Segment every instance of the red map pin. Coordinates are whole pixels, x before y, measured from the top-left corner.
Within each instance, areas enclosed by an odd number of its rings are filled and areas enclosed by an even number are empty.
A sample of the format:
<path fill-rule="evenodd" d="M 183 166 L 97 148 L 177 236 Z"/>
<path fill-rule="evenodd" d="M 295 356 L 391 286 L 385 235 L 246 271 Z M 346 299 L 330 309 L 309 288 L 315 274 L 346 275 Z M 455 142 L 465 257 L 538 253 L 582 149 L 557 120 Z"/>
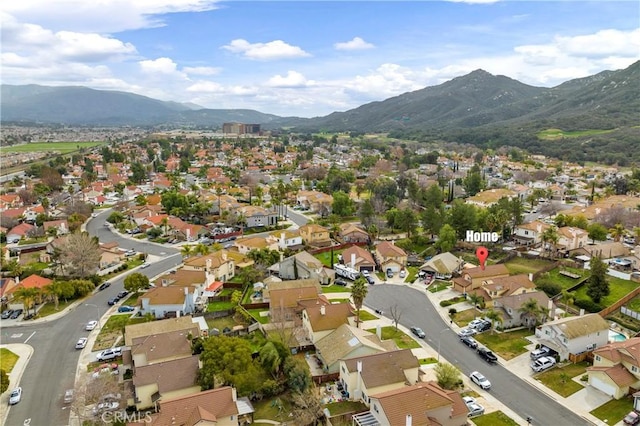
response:
<path fill-rule="evenodd" d="M 485 268 L 485 262 L 488 257 L 489 252 L 487 248 L 482 246 L 479 246 L 476 251 L 476 255 L 480 263 L 480 266 L 483 271 Z"/>

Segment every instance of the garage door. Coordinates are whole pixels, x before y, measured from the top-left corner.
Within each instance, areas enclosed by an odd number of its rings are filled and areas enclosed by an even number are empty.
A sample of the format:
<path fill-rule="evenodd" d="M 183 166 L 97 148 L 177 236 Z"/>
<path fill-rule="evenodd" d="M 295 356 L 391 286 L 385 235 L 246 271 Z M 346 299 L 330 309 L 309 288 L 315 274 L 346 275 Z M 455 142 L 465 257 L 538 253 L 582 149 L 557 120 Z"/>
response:
<path fill-rule="evenodd" d="M 614 397 L 616 392 L 616 387 L 608 383 L 597 377 L 591 377 L 590 384 L 595 388 L 610 396 Z"/>

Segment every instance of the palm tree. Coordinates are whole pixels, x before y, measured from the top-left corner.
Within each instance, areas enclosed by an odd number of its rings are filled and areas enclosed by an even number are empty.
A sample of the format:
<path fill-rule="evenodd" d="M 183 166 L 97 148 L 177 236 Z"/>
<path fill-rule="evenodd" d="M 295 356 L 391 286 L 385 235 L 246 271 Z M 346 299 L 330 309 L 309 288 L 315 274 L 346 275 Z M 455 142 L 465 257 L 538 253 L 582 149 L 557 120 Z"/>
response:
<path fill-rule="evenodd" d="M 44 293 L 48 299 L 53 301 L 54 303 L 55 310 L 57 310 L 59 305 L 60 289 L 60 281 L 53 281 L 52 283 L 44 287 Z"/>
<path fill-rule="evenodd" d="M 559 239 L 557 228 L 553 226 L 551 226 L 544 231 L 541 236 L 541 240 L 543 244 L 543 255 L 548 246 L 549 253 L 551 253 L 551 246 L 555 247 Z"/>
<path fill-rule="evenodd" d="M 528 328 L 530 329 L 537 324 L 539 316 L 543 313 L 542 309 L 538 304 L 537 300 L 531 298 L 523 303 L 520 308 L 521 317 L 525 319 L 525 322 Z"/>
<path fill-rule="evenodd" d="M 492 327 L 491 329 L 493 334 L 495 331 L 496 323 L 502 323 L 503 320 L 501 315 L 499 312 L 492 309 L 490 309 L 485 312 L 485 317 L 491 321 Z"/>
<path fill-rule="evenodd" d="M 574 302 L 574 294 L 566 290 L 562 290 L 561 295 L 561 299 L 565 306 L 565 317 L 568 313 L 568 306 L 569 304 Z"/>
<path fill-rule="evenodd" d="M 626 231 L 625 226 L 620 223 L 618 223 L 611 228 L 610 227 L 609 232 L 614 239 L 615 242 L 619 242 L 621 238 L 625 235 Z"/>
<path fill-rule="evenodd" d="M 166 217 L 164 217 L 161 221 L 162 226 L 164 227 L 164 231 L 163 236 L 166 236 L 167 234 L 168 222 L 168 218 Z"/>
<path fill-rule="evenodd" d="M 37 295 L 38 291 L 36 288 L 25 288 L 24 286 L 20 286 L 14 293 L 14 297 L 22 301 L 24 308 L 26 314 L 28 314 L 31 307 Z"/>
<path fill-rule="evenodd" d="M 205 255 L 209 253 L 211 251 L 210 250 L 209 246 L 205 246 L 207 245 L 200 243 L 195 246 L 194 251 L 197 254 L 201 255 Z"/>
<path fill-rule="evenodd" d="M 467 297 L 469 301 L 474 307 L 474 308 L 478 308 L 482 309 L 484 306 L 484 298 L 480 295 L 476 293 L 469 293 L 468 292 Z"/>
<path fill-rule="evenodd" d="M 189 257 L 193 252 L 193 248 L 195 248 L 191 245 L 183 245 L 181 248 L 181 254 L 185 257 Z"/>
<path fill-rule="evenodd" d="M 359 328 L 360 318 L 360 310 L 362 306 L 363 302 L 366 297 L 368 290 L 367 286 L 367 282 L 364 277 L 360 276 L 354 282 L 352 286 L 352 290 L 351 297 L 353 301 L 356 308 L 356 327 Z"/>

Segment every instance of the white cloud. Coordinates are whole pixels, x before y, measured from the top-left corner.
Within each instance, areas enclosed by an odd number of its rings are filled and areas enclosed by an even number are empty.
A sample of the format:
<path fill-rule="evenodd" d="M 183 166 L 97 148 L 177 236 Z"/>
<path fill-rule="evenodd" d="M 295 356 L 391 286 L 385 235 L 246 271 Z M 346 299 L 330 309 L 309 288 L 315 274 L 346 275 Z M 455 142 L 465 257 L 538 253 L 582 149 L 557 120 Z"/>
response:
<path fill-rule="evenodd" d="M 354 37 L 353 39 L 347 42 L 339 42 L 334 44 L 334 48 L 338 50 L 357 50 L 370 49 L 375 47 L 374 45 L 365 41 L 359 37 Z"/>
<path fill-rule="evenodd" d="M 21 0 L 19 1 L 3 1 L 0 10 L 16 17 L 19 21 L 40 24 L 46 28 L 61 29 L 82 32 L 111 33 L 144 28 L 156 27 L 164 25 L 159 15 L 181 12 L 196 12 L 217 9 L 216 0 L 102 0 L 98 1 L 78 0 Z"/>
<path fill-rule="evenodd" d="M 601 30 L 594 34 L 576 36 L 572 37 L 557 37 L 555 42 L 559 49 L 572 56 L 601 57 L 613 55 L 618 56 L 637 56 L 640 51 L 640 28 L 633 31 L 628 32 L 611 29 Z"/>
<path fill-rule="evenodd" d="M 299 47 L 290 45 L 281 40 L 276 40 L 266 43 L 250 43 L 243 39 L 235 39 L 228 45 L 221 47 L 224 49 L 234 53 L 241 53 L 245 58 L 260 60 L 272 60 L 290 58 L 307 57 L 311 55 Z"/>
<path fill-rule="evenodd" d="M 223 86 L 217 83 L 208 81 L 199 81 L 186 88 L 186 91 L 191 92 L 217 93 L 225 92 Z"/>
<path fill-rule="evenodd" d="M 154 60 L 144 60 L 139 62 L 140 67 L 142 72 L 152 74 L 158 73 L 163 74 L 172 74 L 177 73 L 177 65 L 174 61 L 166 57 L 162 57 Z"/>
<path fill-rule="evenodd" d="M 270 78 L 267 82 L 267 86 L 273 87 L 288 88 L 296 88 L 305 87 L 308 83 L 307 79 L 301 73 L 294 71 L 289 70 L 286 76 L 276 75 Z"/>
<path fill-rule="evenodd" d="M 215 67 L 201 66 L 197 67 L 182 67 L 182 71 L 190 75 L 202 75 L 209 76 L 219 74 L 222 68 Z"/>

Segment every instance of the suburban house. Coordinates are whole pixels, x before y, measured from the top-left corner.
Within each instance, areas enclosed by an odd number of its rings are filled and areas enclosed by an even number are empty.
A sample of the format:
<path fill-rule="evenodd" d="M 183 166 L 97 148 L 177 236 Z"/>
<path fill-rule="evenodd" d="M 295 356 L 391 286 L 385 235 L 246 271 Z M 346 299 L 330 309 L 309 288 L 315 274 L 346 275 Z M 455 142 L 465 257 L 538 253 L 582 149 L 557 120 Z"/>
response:
<path fill-rule="evenodd" d="M 347 324 L 343 324 L 329 334 L 315 342 L 316 354 L 323 364 L 323 370 L 325 374 L 332 374 L 339 373 L 340 369 L 340 360 L 367 355 L 390 351 L 398 349 L 393 340 L 382 341 L 378 335 L 366 331 Z"/>
<path fill-rule="evenodd" d="M 328 229 L 319 225 L 315 224 L 308 224 L 300 227 L 299 230 L 300 234 L 303 239 L 304 243 L 311 246 L 321 247 L 330 246 L 331 244 L 330 233 Z"/>
<path fill-rule="evenodd" d="M 537 291 L 535 284 L 531 281 L 527 275 L 523 274 L 509 276 L 497 277 L 482 281 L 481 286 L 468 292 L 470 294 L 477 294 L 482 297 L 486 308 L 492 308 L 495 301 L 505 297 L 517 294 L 533 293 Z"/>
<path fill-rule="evenodd" d="M 176 271 L 172 271 L 157 278 L 153 282 L 154 287 L 160 287 L 189 288 L 197 293 L 198 297 L 201 296 L 208 284 L 214 281 L 213 278 L 204 271 L 198 271 L 179 269 Z"/>
<path fill-rule="evenodd" d="M 12 288 L 7 290 L 7 296 L 10 297 L 20 288 L 28 289 L 33 288 L 38 290 L 42 290 L 53 282 L 51 279 L 34 274 L 33 274 L 22 280 L 17 281 L 15 285 Z"/>
<path fill-rule="evenodd" d="M 563 252 L 567 252 L 573 250 L 583 247 L 589 243 L 588 232 L 579 228 L 564 226 L 557 229 L 558 236 L 558 241 L 555 245 L 557 249 Z"/>
<path fill-rule="evenodd" d="M 418 383 L 419 379 L 419 361 L 410 349 L 402 349 L 340 360 L 340 381 L 352 400 L 361 401 L 369 406 L 371 396 Z"/>
<path fill-rule="evenodd" d="M 509 295 L 493 300 L 493 308 L 501 314 L 501 327 L 508 328 L 533 325 L 538 321 L 543 322 L 549 317 L 553 318 L 556 308 L 551 299 L 543 291 L 529 291 L 521 293 Z M 543 315 L 542 313 L 536 318 L 531 317 L 522 312 L 522 305 L 528 302 L 532 299 L 535 300 L 539 308 L 547 312 Z"/>
<path fill-rule="evenodd" d="M 263 237 L 255 236 L 247 237 L 236 240 L 234 244 L 240 254 L 247 255 L 250 251 L 255 250 L 267 249 L 272 250 L 278 250 L 278 240 L 271 236 Z"/>
<path fill-rule="evenodd" d="M 460 426 L 467 425 L 467 416 L 469 412 L 459 393 L 455 391 L 442 389 L 434 382 L 423 382 L 370 396 L 370 411 L 353 416 L 353 424 L 358 426 L 377 425 L 383 426 L 414 425 Z"/>
<path fill-rule="evenodd" d="M 591 257 L 596 256 L 600 258 L 604 261 L 615 258 L 628 256 L 630 252 L 629 248 L 625 247 L 622 242 L 608 241 L 598 242 L 592 245 L 590 244 L 583 246 L 570 252 L 571 257 L 582 256 L 586 256 Z"/>
<path fill-rule="evenodd" d="M 301 249 L 303 246 L 303 239 L 298 230 L 282 230 L 280 231 L 276 231 L 271 234 L 274 237 L 278 239 L 278 245 L 280 250 L 290 249 L 292 250 Z"/>
<path fill-rule="evenodd" d="M 509 272 L 504 264 L 496 264 L 492 265 L 486 265 L 484 269 L 480 267 L 476 267 L 463 270 L 461 276 L 453 279 L 453 289 L 464 294 L 481 287 L 484 282 L 494 279 L 509 276 Z"/>
<path fill-rule="evenodd" d="M 179 425 L 184 426 L 203 426 L 207 425 L 226 426 L 242 426 L 253 423 L 253 407 L 247 398 L 238 398 L 235 388 L 225 386 L 218 388 L 170 399 L 164 399 L 159 402 L 159 408 L 158 412 L 150 415 L 150 419 L 147 424 L 151 426 Z"/>
<path fill-rule="evenodd" d="M 296 322 L 300 319 L 303 309 L 307 306 L 314 305 L 319 303 L 327 305 L 331 303 L 323 296 L 318 279 L 306 279 L 290 280 L 278 282 L 270 282 L 263 290 L 263 301 L 270 303 L 270 314 L 271 322 L 287 322 L 291 321 Z"/>
<path fill-rule="evenodd" d="M 446 252 L 435 255 L 421 266 L 420 265 L 420 270 L 430 274 L 434 275 L 436 279 L 449 279 L 454 275 L 459 273 L 462 269 L 465 263 L 463 259 L 457 257 L 449 252 Z"/>
<path fill-rule="evenodd" d="M 202 271 L 206 273 L 207 277 L 206 283 L 210 283 L 212 281 L 230 281 L 235 275 L 235 270 L 236 266 L 233 258 L 229 256 L 227 250 L 223 249 L 209 254 L 193 256 L 185 260 L 183 268 L 186 271 Z"/>
<path fill-rule="evenodd" d="M 305 251 L 303 251 L 285 259 L 269 268 L 269 272 L 277 273 L 280 278 L 284 280 L 306 279 L 311 278 L 318 280 L 321 284 L 328 285 L 333 281 L 335 274 L 331 269 L 325 267 L 322 262 L 312 255 Z"/>
<path fill-rule="evenodd" d="M 608 337 L 609 323 L 598 314 L 594 313 L 573 317 L 563 318 L 548 322 L 536 328 L 535 335 L 540 343 L 552 349 L 558 353 L 561 360 L 566 360 L 601 347 L 608 343 Z"/>
<path fill-rule="evenodd" d="M 135 339 L 156 334 L 160 334 L 178 331 L 184 331 L 195 337 L 199 337 L 201 334 L 201 330 L 198 324 L 190 317 L 181 317 L 177 318 L 173 318 L 130 325 L 125 325 L 124 340 L 125 346 L 131 347 Z"/>
<path fill-rule="evenodd" d="M 99 245 L 100 253 L 99 269 L 101 270 L 113 266 L 118 265 L 122 262 L 125 257 L 124 253 L 119 247 L 117 242 L 110 242 L 108 243 L 102 243 Z"/>
<path fill-rule="evenodd" d="M 376 269 L 376 264 L 373 255 L 366 249 L 357 245 L 353 245 L 344 250 L 342 254 L 343 263 L 348 266 L 359 271 L 365 271 L 374 272 Z"/>
<path fill-rule="evenodd" d="M 546 230 L 551 228 L 553 226 L 537 220 L 532 222 L 521 224 L 515 227 L 513 237 L 516 242 L 522 245 L 529 246 L 536 246 L 542 242 L 542 235 Z"/>
<path fill-rule="evenodd" d="M 593 353 L 594 357 L 593 366 L 587 368 L 587 373 L 589 377 L 588 381 L 591 386 L 616 399 L 620 399 L 636 391 L 640 386 L 640 338 L 635 337 L 624 341 L 610 343 L 597 349 Z"/>
<path fill-rule="evenodd" d="M 8 277 L 0 278 L 0 300 L 5 301 L 11 296 L 14 289 L 18 283 L 14 278 Z M 19 281 L 19 278 L 16 279 Z"/>
<path fill-rule="evenodd" d="M 339 238 L 345 243 L 369 243 L 370 239 L 369 234 L 363 229 L 359 226 L 352 223 L 346 223 L 340 225 Z"/>
<path fill-rule="evenodd" d="M 320 212 L 325 211 L 330 212 L 333 201 L 333 197 L 330 195 L 322 192 L 316 191 L 306 191 L 302 190 L 297 193 L 296 197 L 296 201 L 298 205 L 313 212 Z"/>
<path fill-rule="evenodd" d="M 466 199 L 465 202 L 468 204 L 472 204 L 481 207 L 487 208 L 496 203 L 502 198 L 506 197 L 509 198 L 513 198 L 517 196 L 516 192 L 508 189 L 502 188 L 497 188 L 495 189 L 488 189 Z"/>
<path fill-rule="evenodd" d="M 16 243 L 22 239 L 26 239 L 30 237 L 36 230 L 35 226 L 28 223 L 22 223 L 17 225 L 12 228 L 7 232 L 6 239 L 8 243 Z"/>
<path fill-rule="evenodd" d="M 248 205 L 240 207 L 235 212 L 242 214 L 247 228 L 259 227 L 274 226 L 278 224 L 278 213 L 259 206 Z"/>
<path fill-rule="evenodd" d="M 385 241 L 376 245 L 375 250 L 375 256 L 381 271 L 385 272 L 389 269 L 395 273 L 405 269 L 407 262 L 407 253 L 401 248 L 397 246 L 392 242 Z"/>
<path fill-rule="evenodd" d="M 302 326 L 311 343 L 314 343 L 328 335 L 340 326 L 344 324 L 350 324 L 350 319 L 354 317 L 353 309 L 350 303 L 338 303 L 326 305 L 324 304 L 312 305 L 305 308 L 302 313 Z"/>
<path fill-rule="evenodd" d="M 137 337 L 132 339 L 132 343 L 130 347 L 130 355 L 133 366 L 140 367 L 172 360 L 189 357 L 193 354 L 191 345 L 194 337 L 191 331 L 187 330 L 178 330 Z"/>
<path fill-rule="evenodd" d="M 150 313 L 157 319 L 168 317 L 188 315 L 196 312 L 196 301 L 199 295 L 197 289 L 193 288 L 169 286 L 170 287 L 155 287 L 143 294 L 139 297 L 140 311 L 142 315 Z"/>
<path fill-rule="evenodd" d="M 54 231 L 50 231 L 50 229 L 55 229 L 55 236 L 56 235 L 64 235 L 69 233 L 69 229 L 68 224 L 66 219 L 59 219 L 61 220 L 47 221 L 43 222 L 43 227 L 45 234 L 49 235 L 49 233 Z"/>

